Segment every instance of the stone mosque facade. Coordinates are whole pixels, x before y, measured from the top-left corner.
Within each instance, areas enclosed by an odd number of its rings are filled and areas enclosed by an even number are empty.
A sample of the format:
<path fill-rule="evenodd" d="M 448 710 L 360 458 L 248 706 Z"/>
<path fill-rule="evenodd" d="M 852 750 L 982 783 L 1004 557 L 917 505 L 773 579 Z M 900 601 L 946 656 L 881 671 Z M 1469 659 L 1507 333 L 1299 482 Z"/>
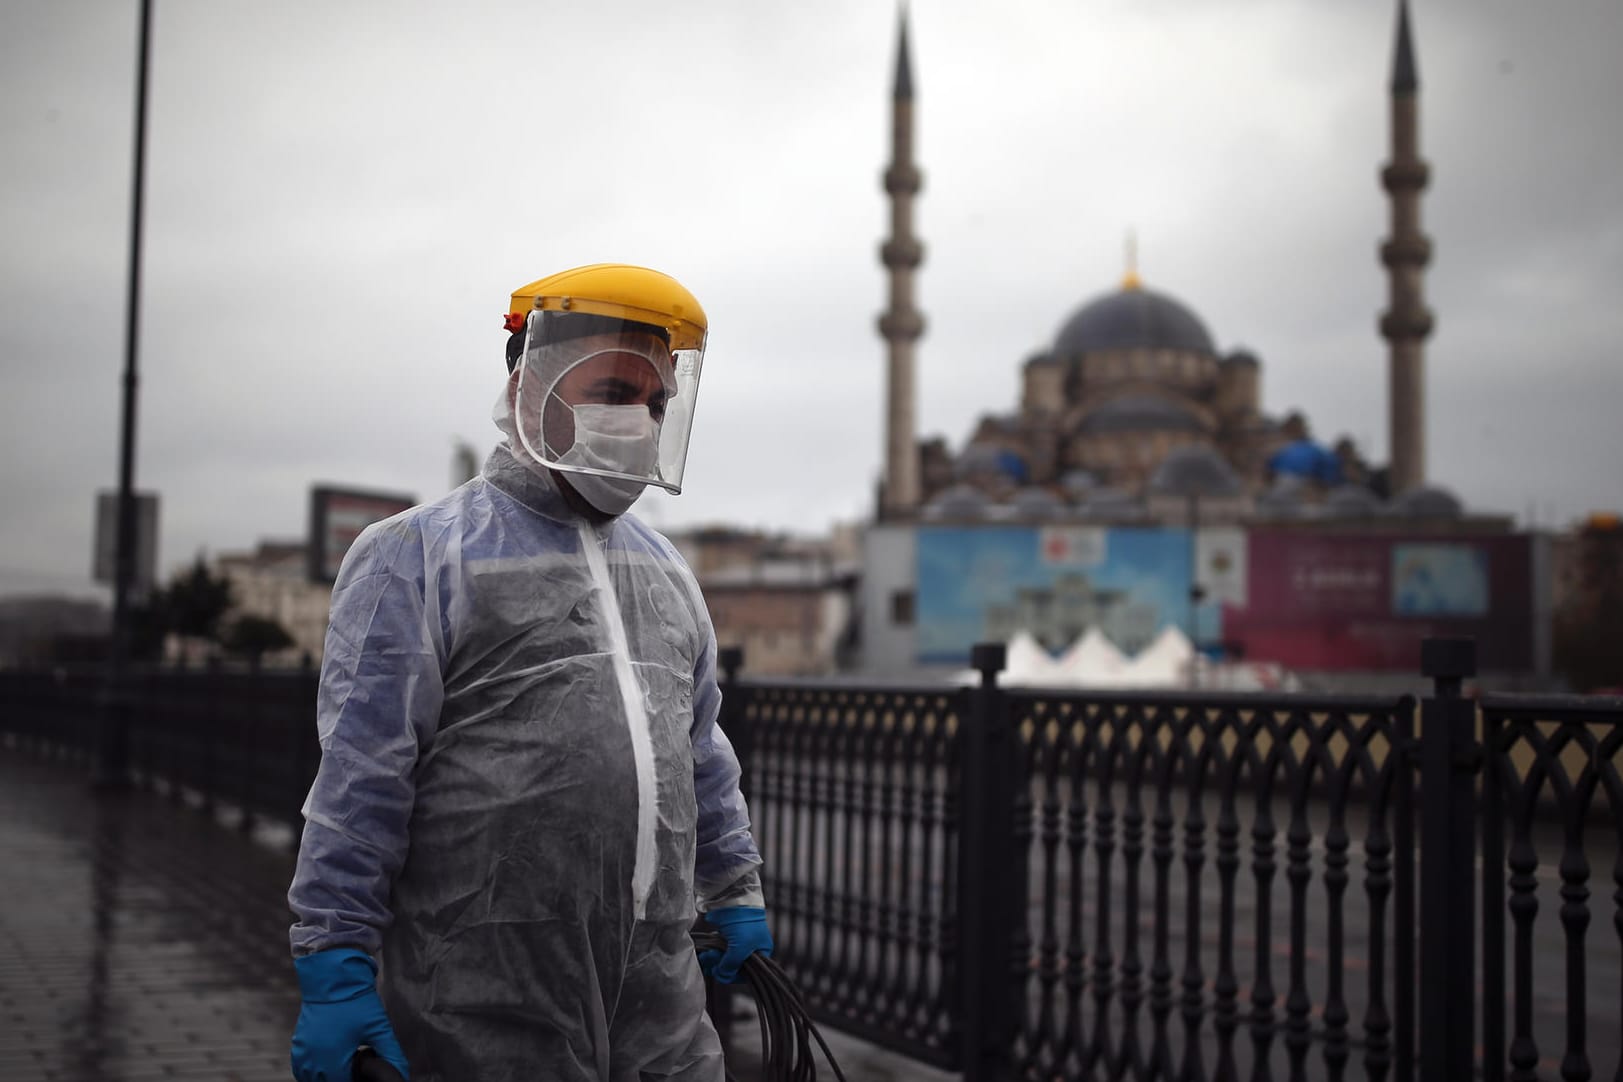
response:
<path fill-rule="evenodd" d="M 1349 439 L 1320 443 L 1301 414 L 1269 415 L 1261 399 L 1262 362 L 1249 351 L 1222 348 L 1193 307 L 1142 282 L 1130 257 L 1120 287 L 1085 302 L 1063 321 L 1051 344 L 1023 362 L 1020 399 L 1012 411 L 984 415 L 956 452 L 941 438 L 918 441 L 914 424 L 915 343 L 924 331 L 924 317 L 913 307 L 914 279 L 924 248 L 913 232 L 913 205 L 923 181 L 912 155 L 914 89 L 904 20 L 896 60 L 892 161 L 884 174 L 893 231 L 880 250 L 890 277 L 889 306 L 878 322 L 888 348 L 885 472 L 877 498 L 879 521 L 1077 518 L 1116 521 L 1182 521 L 1191 497 L 1199 497 L 1202 520 L 1353 519 L 1458 519 L 1463 511 L 1454 496 L 1424 482 L 1423 345 L 1433 320 L 1423 303 L 1422 272 L 1432 249 L 1419 228 L 1419 196 L 1429 177 L 1416 142 L 1416 77 L 1406 4 L 1399 0 L 1391 85 L 1392 159 L 1380 176 L 1391 200 L 1393 233 L 1380 251 L 1390 279 L 1390 307 L 1377 325 L 1388 343 L 1391 461 L 1373 468 Z"/>
<path fill-rule="evenodd" d="M 939 441 L 921 445 L 924 508 L 943 510 L 979 498 L 1035 509 L 1048 503 L 1120 512 L 1147 499 L 1165 463 L 1202 460 L 1215 485 L 1209 496 L 1231 497 L 1262 490 L 1268 457 L 1289 440 L 1285 425 L 1261 412 L 1259 360 L 1245 351 L 1221 353 L 1201 319 L 1177 299 L 1147 288 L 1131 272 L 1120 289 L 1084 304 L 1063 324 L 1051 347 L 1025 361 L 1018 410 L 982 418 L 961 453 L 953 457 Z"/>

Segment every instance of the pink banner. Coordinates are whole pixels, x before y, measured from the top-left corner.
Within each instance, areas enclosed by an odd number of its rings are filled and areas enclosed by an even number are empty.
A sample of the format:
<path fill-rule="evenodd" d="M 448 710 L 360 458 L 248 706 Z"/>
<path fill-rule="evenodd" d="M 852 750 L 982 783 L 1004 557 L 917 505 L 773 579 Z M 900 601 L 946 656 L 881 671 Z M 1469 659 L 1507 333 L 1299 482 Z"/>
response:
<path fill-rule="evenodd" d="M 1421 640 L 1434 636 L 1463 636 L 1477 639 L 1479 667 L 1486 671 L 1526 671 L 1533 667 L 1530 543 L 1524 536 L 1411 535 L 1331 536 L 1303 531 L 1251 531 L 1248 541 L 1248 600 L 1245 606 L 1224 605 L 1221 638 L 1250 661 L 1272 661 L 1300 670 L 1418 670 Z"/>

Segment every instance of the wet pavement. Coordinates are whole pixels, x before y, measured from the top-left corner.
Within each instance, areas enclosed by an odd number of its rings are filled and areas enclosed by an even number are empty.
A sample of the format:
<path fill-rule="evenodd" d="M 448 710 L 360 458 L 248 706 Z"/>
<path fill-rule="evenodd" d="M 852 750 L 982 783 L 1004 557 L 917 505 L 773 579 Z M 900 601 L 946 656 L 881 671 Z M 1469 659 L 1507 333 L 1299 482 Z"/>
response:
<path fill-rule="evenodd" d="M 284 1082 L 289 1079 L 288 1040 L 298 1009 L 298 994 L 287 952 L 286 890 L 294 866 L 290 831 L 272 825 L 245 839 L 230 811 L 214 816 L 151 793 L 93 794 L 81 770 L 35 759 L 0 745 L 0 1081 L 12 1082 L 144 1082 L 168 1078 L 216 1082 Z M 825 1036 L 848 1079 L 947 1082 L 954 1078 L 827 1029 Z M 754 1012 L 745 1002 L 734 1030 L 738 1043 L 732 1069 L 741 1080 L 753 1077 L 759 1054 Z M 832 1078 L 819 1058 L 819 1077 Z"/>
<path fill-rule="evenodd" d="M 293 867 L 290 848 L 247 843 L 239 832 L 212 817 L 148 793 L 92 795 L 81 772 L 0 750 L 0 1080 L 86 1080 L 208 1079 L 214 1082 L 280 1082 L 289 1078 L 288 1039 L 299 1001 L 286 947 L 286 887 Z"/>

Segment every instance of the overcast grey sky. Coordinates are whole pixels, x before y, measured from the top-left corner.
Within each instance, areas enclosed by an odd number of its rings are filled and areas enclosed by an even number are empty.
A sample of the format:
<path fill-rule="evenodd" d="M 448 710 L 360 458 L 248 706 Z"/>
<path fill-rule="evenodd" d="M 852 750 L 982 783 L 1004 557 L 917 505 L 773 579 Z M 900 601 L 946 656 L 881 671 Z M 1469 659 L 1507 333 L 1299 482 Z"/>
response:
<path fill-rule="evenodd" d="M 453 439 L 494 442 L 489 413 L 503 380 L 501 315 L 512 287 L 561 268 L 603 260 L 647 263 L 680 277 L 708 308 L 712 329 L 685 494 L 638 505 L 662 526 L 715 521 L 808 531 L 866 514 L 879 467 L 883 349 L 873 327 L 885 290 L 875 251 L 888 226 L 878 177 L 886 161 L 896 10 L 890 2 L 496 3 L 156 0 L 138 483 L 162 493 L 162 565 L 304 532 L 308 486 L 320 480 L 439 497 L 448 487 Z M 919 429 L 961 443 L 979 413 L 1014 407 L 1019 366 L 1084 301 L 1117 285 L 1126 230 L 1138 230 L 1143 279 L 1195 308 L 1223 349 L 1245 346 L 1262 357 L 1265 409 L 1304 409 L 1321 437 L 1352 434 L 1375 460 L 1385 460 L 1384 278 L 1374 253 L 1388 226 L 1376 172 L 1385 159 L 1393 7 L 1382 0 L 914 0 L 911 11 L 923 190 Z M 1434 168 L 1422 215 L 1437 248 L 1427 285 L 1439 325 L 1428 352 L 1430 474 L 1474 507 L 1557 521 L 1623 502 L 1623 123 L 1623 5 L 1613 0 L 1415 0 L 1424 153 Z M 94 489 L 115 484 L 137 3 L 132 0 L 11 0 L 0 8 L 0 422 L 0 593 L 57 587 L 88 578 Z"/>

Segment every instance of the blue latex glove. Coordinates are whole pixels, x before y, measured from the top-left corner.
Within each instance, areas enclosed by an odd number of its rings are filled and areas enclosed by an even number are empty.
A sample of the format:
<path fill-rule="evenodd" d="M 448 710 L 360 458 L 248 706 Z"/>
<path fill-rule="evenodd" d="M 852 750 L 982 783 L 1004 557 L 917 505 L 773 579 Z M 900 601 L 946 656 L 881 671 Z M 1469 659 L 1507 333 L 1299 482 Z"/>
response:
<path fill-rule="evenodd" d="M 365 1044 L 409 1079 L 407 1063 L 376 989 L 376 963 L 364 951 L 343 948 L 316 952 L 294 960 L 303 1002 L 292 1039 L 291 1056 L 293 1075 L 300 1082 L 351 1082 L 352 1061 L 358 1049 Z"/>
<path fill-rule="evenodd" d="M 726 953 L 710 950 L 700 952 L 698 959 L 703 973 L 724 984 L 731 984 L 738 978 L 740 967 L 756 951 L 770 957 L 774 946 L 763 907 L 739 906 L 713 910 L 705 914 L 705 918 L 722 932 L 727 942 Z"/>

